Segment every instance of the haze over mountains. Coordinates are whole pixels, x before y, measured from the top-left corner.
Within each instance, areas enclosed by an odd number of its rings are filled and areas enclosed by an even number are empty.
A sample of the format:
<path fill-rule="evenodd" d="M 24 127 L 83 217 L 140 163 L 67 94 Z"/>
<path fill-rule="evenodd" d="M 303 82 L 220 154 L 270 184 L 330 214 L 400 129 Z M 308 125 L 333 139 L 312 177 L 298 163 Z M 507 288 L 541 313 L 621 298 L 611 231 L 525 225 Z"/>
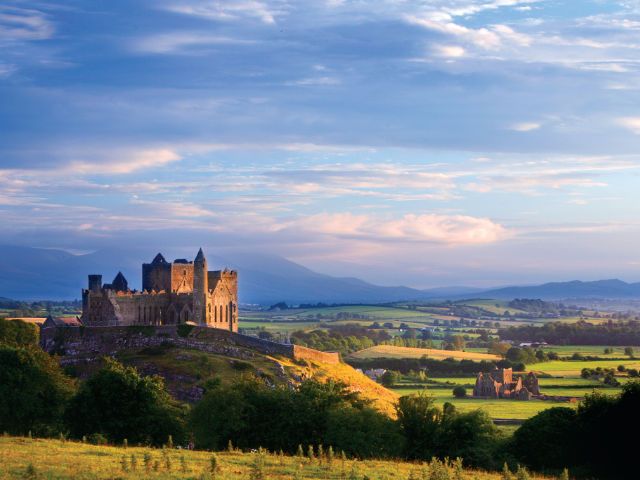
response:
<path fill-rule="evenodd" d="M 486 290 L 469 287 L 445 287 L 423 290 L 401 286 L 391 287 L 374 285 L 356 278 L 342 278 L 321 274 L 281 257 L 254 253 L 233 253 L 223 257 L 207 254 L 210 269 L 218 269 L 226 266 L 239 270 L 240 300 L 244 303 L 270 304 L 282 301 L 289 303 L 380 303 L 404 300 L 424 300 L 448 298 L 477 297 L 505 299 L 518 298 L 539 298 L 553 300 L 572 298 L 640 298 L 640 283 L 628 283 L 618 280 L 556 282 L 535 286 L 517 286 Z M 81 288 L 85 288 L 89 272 L 103 274 L 103 281 L 110 282 L 120 269 L 129 281 L 130 288 L 141 288 L 141 263 L 151 261 L 153 256 L 146 251 L 112 249 L 81 255 L 74 255 L 64 251 L 16 246 L 2 246 L 0 250 L 0 297 L 24 300 L 47 299 L 56 300 L 80 298 Z"/>

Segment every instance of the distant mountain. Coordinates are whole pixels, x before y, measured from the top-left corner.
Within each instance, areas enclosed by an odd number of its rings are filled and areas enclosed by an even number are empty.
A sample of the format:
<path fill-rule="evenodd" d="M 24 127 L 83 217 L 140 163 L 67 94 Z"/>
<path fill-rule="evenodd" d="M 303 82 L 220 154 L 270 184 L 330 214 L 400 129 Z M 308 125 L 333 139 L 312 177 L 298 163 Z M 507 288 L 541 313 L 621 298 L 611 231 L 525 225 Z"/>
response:
<path fill-rule="evenodd" d="M 488 298 L 504 299 L 523 298 L 538 298 L 546 300 L 556 300 L 572 298 L 591 299 L 619 299 L 640 298 L 640 283 L 629 283 L 616 279 L 589 281 L 590 282 L 576 281 L 547 283 L 536 286 L 518 286 L 482 291 L 481 296 Z"/>
<path fill-rule="evenodd" d="M 548 300 L 572 298 L 604 298 L 619 299 L 640 298 L 640 283 L 628 283 L 618 280 L 556 282 L 535 286 L 516 286 L 486 290 L 468 287 L 445 287 L 422 290 L 401 286 L 387 287 L 375 285 L 353 277 L 334 277 L 316 272 L 282 257 L 251 252 L 220 255 L 206 254 L 210 269 L 229 267 L 239 270 L 240 302 L 268 305 L 283 301 L 290 304 L 305 303 L 380 303 L 415 300 L 419 301 L 476 297 L 503 299 L 524 298 L 538 298 Z M 74 255 L 64 251 L 16 246 L 0 246 L 0 297 L 21 300 L 57 300 L 78 299 L 90 273 L 102 274 L 104 282 L 109 283 L 120 270 L 125 275 L 131 288 L 141 288 L 141 264 L 152 260 L 157 252 L 146 249 L 109 249 L 82 255 Z M 216 252 L 212 247 L 204 252 Z"/>
<path fill-rule="evenodd" d="M 355 278 L 340 278 L 317 273 L 305 267 L 278 256 L 253 253 L 238 253 L 226 256 L 207 255 L 210 270 L 227 266 L 239 270 L 239 295 L 242 303 L 271 304 L 281 301 L 289 303 L 380 303 L 404 300 L 426 300 L 436 295 L 407 287 L 384 287 L 371 284 Z M 21 300 L 49 299 L 56 300 L 79 298 L 90 273 L 103 274 L 103 282 L 110 282 L 118 271 L 122 271 L 132 288 L 141 288 L 141 263 L 151 261 L 156 252 L 128 250 L 105 250 L 83 255 L 73 255 L 64 251 L 14 246 L 1 246 L 0 251 L 0 296 Z"/>

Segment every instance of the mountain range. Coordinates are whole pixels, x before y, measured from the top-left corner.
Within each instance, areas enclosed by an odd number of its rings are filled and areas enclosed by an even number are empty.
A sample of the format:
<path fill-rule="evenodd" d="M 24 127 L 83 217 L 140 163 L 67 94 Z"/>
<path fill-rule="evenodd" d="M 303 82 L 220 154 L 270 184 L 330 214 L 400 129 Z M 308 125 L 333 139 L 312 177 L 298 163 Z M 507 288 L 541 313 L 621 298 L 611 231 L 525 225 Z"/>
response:
<path fill-rule="evenodd" d="M 406 300 L 454 299 L 474 297 L 503 299 L 522 298 L 538 298 L 552 300 L 571 298 L 640 298 L 640 283 L 627 283 L 616 279 L 587 282 L 577 281 L 548 283 L 534 286 L 512 286 L 488 290 L 469 287 L 445 287 L 423 290 L 402 286 L 379 286 L 352 277 L 335 277 L 315 272 L 303 266 L 279 256 L 245 252 L 221 255 L 207 255 L 210 269 L 229 267 L 239 270 L 239 293 L 242 303 L 267 305 L 283 301 L 291 304 L 306 303 L 381 303 Z M 115 249 L 103 250 L 77 256 L 66 251 L 7 245 L 0 247 L 0 296 L 21 300 L 48 299 L 52 300 L 75 299 L 80 297 L 81 289 L 85 287 L 88 273 L 102 273 L 104 282 L 108 282 L 121 270 L 132 288 L 140 288 L 142 263 L 151 261 L 155 253 Z"/>

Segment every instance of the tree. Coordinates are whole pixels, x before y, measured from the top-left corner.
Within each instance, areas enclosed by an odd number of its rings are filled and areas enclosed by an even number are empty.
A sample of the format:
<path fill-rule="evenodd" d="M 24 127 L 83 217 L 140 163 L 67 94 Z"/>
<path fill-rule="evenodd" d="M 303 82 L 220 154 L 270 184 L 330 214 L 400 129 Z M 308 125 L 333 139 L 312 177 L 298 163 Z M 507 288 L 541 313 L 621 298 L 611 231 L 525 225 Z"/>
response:
<path fill-rule="evenodd" d="M 0 318 L 0 344 L 19 346 L 36 346 L 38 343 L 38 331 L 36 326 L 19 320 L 8 320 Z"/>
<path fill-rule="evenodd" d="M 453 335 L 452 337 L 452 341 L 453 349 L 457 351 L 460 351 L 464 350 L 465 346 L 465 340 L 463 336 L 461 335 Z"/>
<path fill-rule="evenodd" d="M 85 382 L 71 401 L 65 416 L 72 435 L 77 438 L 94 433 L 102 434 L 112 442 L 122 442 L 125 438 L 134 443 L 148 443 L 160 445 L 167 441 L 170 434 L 177 443 L 183 443 L 186 437 L 184 425 L 184 413 L 177 403 L 173 401 L 165 388 L 163 380 L 160 376 L 141 376 L 135 368 L 124 366 L 116 361 L 106 358 L 104 367 Z"/>
<path fill-rule="evenodd" d="M 461 387 L 460 385 L 453 388 L 453 393 L 454 397 L 459 398 L 463 398 L 467 396 L 467 394 L 466 390 L 462 385 Z"/>
<path fill-rule="evenodd" d="M 380 383 L 386 387 L 391 387 L 397 384 L 402 378 L 400 372 L 392 370 L 387 370 L 380 378 Z"/>
<path fill-rule="evenodd" d="M 631 347 L 625 347 L 624 352 L 624 354 L 632 358 L 634 355 L 634 349 Z"/>
<path fill-rule="evenodd" d="M 527 420 L 515 431 L 512 441 L 512 449 L 519 460 L 528 466 L 535 469 L 559 469 L 574 462 L 576 452 L 572 451 L 572 447 L 575 443 L 574 439 L 577 416 L 575 409 L 564 407 L 555 407 L 544 410 Z"/>
<path fill-rule="evenodd" d="M 454 408 L 443 415 L 438 437 L 438 444 L 437 455 L 441 458 L 463 458 L 467 465 L 489 469 L 495 469 L 499 467 L 497 451 L 500 434 L 491 417 L 484 410 L 476 410 L 459 414 Z"/>
<path fill-rule="evenodd" d="M 425 394 L 421 393 L 400 397 L 396 407 L 398 422 L 405 439 L 405 456 L 410 459 L 429 459 L 437 454 L 437 438 L 442 412 L 435 404 L 433 398 Z"/>
<path fill-rule="evenodd" d="M 0 346 L 0 430 L 19 435 L 23 435 L 30 431 L 34 434 L 43 435 L 51 435 L 60 431 L 63 427 L 63 413 L 67 402 L 74 390 L 73 381 L 64 375 L 55 359 L 36 347 Z"/>

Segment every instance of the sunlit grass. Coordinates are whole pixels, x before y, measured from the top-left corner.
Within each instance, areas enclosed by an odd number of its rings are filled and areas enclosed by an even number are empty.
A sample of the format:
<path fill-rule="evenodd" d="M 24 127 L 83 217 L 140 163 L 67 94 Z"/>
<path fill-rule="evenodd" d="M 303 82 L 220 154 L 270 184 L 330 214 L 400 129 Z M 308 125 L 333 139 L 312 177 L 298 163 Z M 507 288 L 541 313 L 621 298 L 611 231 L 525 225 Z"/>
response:
<path fill-rule="evenodd" d="M 8 437 L 0 437 L 0 479 L 42 478 L 62 480 L 73 479 L 94 480 L 109 479 L 212 479 L 237 480 L 250 478 L 283 479 L 301 478 L 308 479 L 321 479 L 368 478 L 373 480 L 408 479 L 413 473 L 413 478 L 421 478 L 425 467 L 417 463 L 370 460 L 341 460 L 338 454 L 330 464 L 326 459 L 322 461 L 290 456 L 267 454 L 263 457 L 265 467 L 255 467 L 258 453 L 216 452 L 218 468 L 213 477 L 211 473 L 211 452 L 170 449 L 165 450 L 135 447 L 95 446 L 76 442 Z M 500 474 L 465 470 L 462 476 L 465 480 L 499 480 Z M 145 455 L 151 458 L 145 467 Z M 135 457 L 135 468 L 131 463 Z M 262 476 L 256 476 L 259 469 Z"/>

